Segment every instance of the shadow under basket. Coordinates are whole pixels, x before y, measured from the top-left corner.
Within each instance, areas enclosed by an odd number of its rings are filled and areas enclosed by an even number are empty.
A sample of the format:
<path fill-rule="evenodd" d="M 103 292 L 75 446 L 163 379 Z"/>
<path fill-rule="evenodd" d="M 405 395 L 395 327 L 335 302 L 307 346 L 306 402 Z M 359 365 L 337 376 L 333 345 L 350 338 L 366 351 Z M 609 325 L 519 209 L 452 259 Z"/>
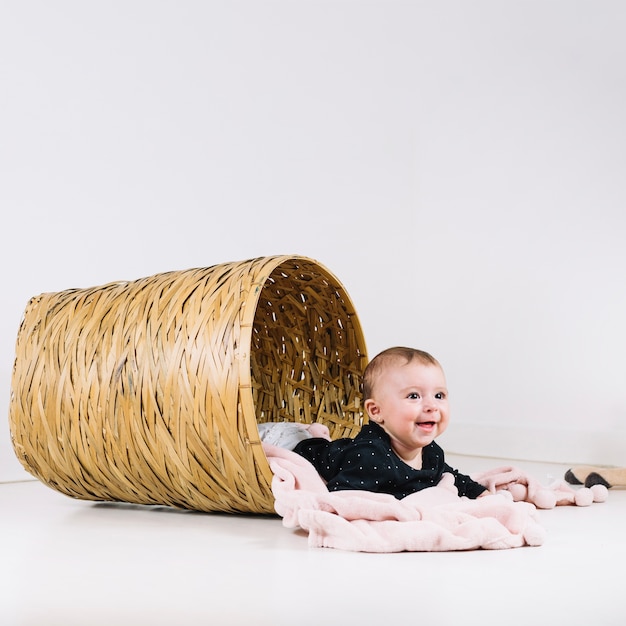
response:
<path fill-rule="evenodd" d="M 18 332 L 10 402 L 9 420 L 14 451 L 27 471 L 53 489 L 79 499 L 165 505 L 194 510 L 251 513 L 273 513 L 272 474 L 261 445 L 258 424 L 269 420 L 326 424 L 333 438 L 356 435 L 364 420 L 360 377 L 367 358 L 361 326 L 347 292 L 335 276 L 314 260 L 298 256 L 273 256 L 182 271 L 169 272 L 129 282 L 118 282 L 92 288 L 42 294 L 29 300 Z"/>

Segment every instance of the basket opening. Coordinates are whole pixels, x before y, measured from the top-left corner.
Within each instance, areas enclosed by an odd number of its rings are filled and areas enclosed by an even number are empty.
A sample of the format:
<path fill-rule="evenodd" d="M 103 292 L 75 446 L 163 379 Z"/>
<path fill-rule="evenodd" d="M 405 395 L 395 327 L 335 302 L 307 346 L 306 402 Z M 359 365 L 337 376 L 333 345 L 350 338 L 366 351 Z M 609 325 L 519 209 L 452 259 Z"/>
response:
<path fill-rule="evenodd" d="M 283 421 L 306 423 L 320 422 L 328 426 L 332 438 L 355 436 L 364 421 L 361 388 L 361 378 L 366 354 L 359 322 L 344 288 L 318 265 L 300 260 L 290 260 L 278 266 L 267 279 L 259 296 L 253 324 L 250 357 L 253 400 L 257 423 Z"/>

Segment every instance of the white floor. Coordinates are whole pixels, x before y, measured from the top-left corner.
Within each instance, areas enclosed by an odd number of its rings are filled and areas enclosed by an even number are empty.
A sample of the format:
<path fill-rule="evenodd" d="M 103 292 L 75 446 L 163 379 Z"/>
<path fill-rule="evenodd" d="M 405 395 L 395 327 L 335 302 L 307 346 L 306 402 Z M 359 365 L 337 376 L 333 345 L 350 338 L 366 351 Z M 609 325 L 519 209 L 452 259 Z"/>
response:
<path fill-rule="evenodd" d="M 626 591 L 622 571 L 626 562 L 626 490 L 610 490 L 608 502 L 587 507 L 562 507 L 538 513 L 549 537 L 543 546 L 508 550 L 435 553 L 368 554 L 308 548 L 306 536 L 283 527 L 279 517 L 207 514 L 120 504 L 102 504 L 72 500 L 35 481 L 0 484 L 0 625 L 5 626 L 279 625 L 332 625 L 416 624 L 504 626 L 527 624 L 618 626 L 626 625 Z M 528 471 L 543 482 L 562 477 L 566 466 L 449 456 L 451 464 L 468 473 L 511 463 Z"/>

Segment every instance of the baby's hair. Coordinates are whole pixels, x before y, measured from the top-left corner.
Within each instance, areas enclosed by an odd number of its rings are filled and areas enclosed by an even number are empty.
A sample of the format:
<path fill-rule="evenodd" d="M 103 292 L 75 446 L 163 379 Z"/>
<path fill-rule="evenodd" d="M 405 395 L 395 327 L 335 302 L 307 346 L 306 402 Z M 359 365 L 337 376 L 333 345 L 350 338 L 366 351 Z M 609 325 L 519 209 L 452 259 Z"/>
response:
<path fill-rule="evenodd" d="M 415 359 L 423 365 L 432 365 L 442 367 L 439 363 L 433 356 L 426 352 L 418 349 L 406 347 L 396 346 L 385 350 L 376 355 L 368 364 L 364 370 L 363 379 L 363 401 L 371 398 L 374 386 L 376 380 L 384 369 L 395 362 L 402 361 L 406 365 Z"/>

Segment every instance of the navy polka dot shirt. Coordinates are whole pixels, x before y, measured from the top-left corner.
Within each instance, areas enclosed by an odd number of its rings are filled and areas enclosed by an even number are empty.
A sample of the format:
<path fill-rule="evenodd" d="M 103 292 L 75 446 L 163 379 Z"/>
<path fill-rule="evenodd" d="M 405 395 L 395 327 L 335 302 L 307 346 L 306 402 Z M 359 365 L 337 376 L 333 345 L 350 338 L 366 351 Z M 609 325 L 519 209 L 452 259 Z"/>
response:
<path fill-rule="evenodd" d="M 438 484 L 444 472 L 453 474 L 459 495 L 474 499 L 485 491 L 484 487 L 446 464 L 442 448 L 434 442 L 422 449 L 422 469 L 417 470 L 404 463 L 392 450 L 389 436 L 380 425 L 372 422 L 364 426 L 355 438 L 343 438 L 331 442 L 322 438 L 312 438 L 299 442 L 294 451 L 310 461 L 327 484 L 329 491 L 350 490 L 363 490 L 390 494 L 399 499 L 417 491 Z"/>

